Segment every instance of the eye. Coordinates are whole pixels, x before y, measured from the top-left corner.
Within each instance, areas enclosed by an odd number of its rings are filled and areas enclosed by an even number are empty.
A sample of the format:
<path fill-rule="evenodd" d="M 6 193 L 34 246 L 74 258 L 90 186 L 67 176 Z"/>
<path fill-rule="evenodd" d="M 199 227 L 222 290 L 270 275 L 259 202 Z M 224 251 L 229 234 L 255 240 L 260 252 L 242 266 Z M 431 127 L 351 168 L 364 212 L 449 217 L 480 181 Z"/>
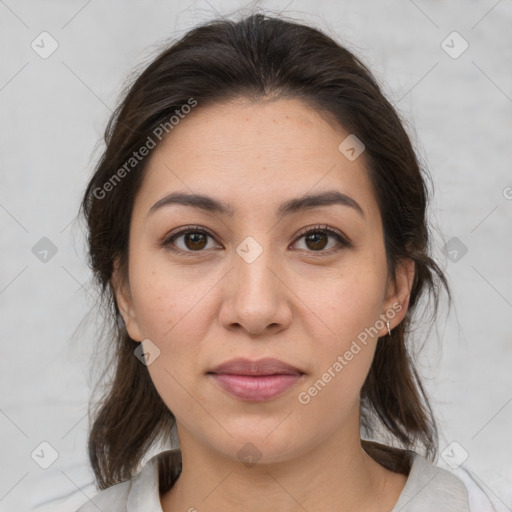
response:
<path fill-rule="evenodd" d="M 351 247 L 351 243 L 340 233 L 326 225 L 321 225 L 319 226 L 305 228 L 301 233 L 298 240 L 304 238 L 305 247 L 308 252 L 325 252 L 330 253 L 338 251 L 340 248 Z M 329 238 L 336 240 L 338 247 L 333 250 L 325 250 L 329 243 Z M 336 247 L 336 243 L 334 243 L 334 247 Z"/>
<path fill-rule="evenodd" d="M 174 231 L 164 238 L 160 245 L 170 251 L 176 253 L 187 255 L 192 255 L 192 253 L 204 252 L 203 250 L 208 248 L 208 238 L 215 238 L 208 230 L 198 226 L 188 226 Z M 301 232 L 297 240 L 304 238 L 307 252 L 333 253 L 345 247 L 351 247 L 352 245 L 348 240 L 337 231 L 326 225 L 321 225 L 317 226 L 305 228 Z M 325 250 L 329 243 L 329 238 L 336 240 L 333 247 L 339 246 L 333 250 Z M 175 243 L 182 238 L 182 245 Z"/>
<path fill-rule="evenodd" d="M 189 255 L 194 252 L 200 252 L 207 247 L 208 237 L 214 238 L 210 232 L 198 226 L 193 228 L 189 226 L 172 232 L 161 242 L 161 245 L 172 252 Z M 179 244 L 174 243 L 181 238 L 184 246 L 177 248 L 173 247 Z"/>

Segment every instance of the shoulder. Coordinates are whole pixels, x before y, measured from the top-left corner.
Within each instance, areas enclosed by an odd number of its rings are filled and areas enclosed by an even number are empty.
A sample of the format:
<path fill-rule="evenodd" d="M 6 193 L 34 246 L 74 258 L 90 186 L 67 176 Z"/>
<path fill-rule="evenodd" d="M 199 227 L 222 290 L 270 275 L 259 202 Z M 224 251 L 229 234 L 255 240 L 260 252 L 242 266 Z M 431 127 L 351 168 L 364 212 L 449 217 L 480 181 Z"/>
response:
<path fill-rule="evenodd" d="M 463 480 L 451 472 L 433 464 L 420 454 L 411 451 L 410 454 L 412 463 L 407 482 L 392 512 L 429 512 L 433 510 L 437 512 L 493 512 L 494 510 L 490 502 L 482 492 L 474 480 L 469 477 Z M 479 505 L 485 505 L 485 508 L 474 508 L 477 495 Z"/>
<path fill-rule="evenodd" d="M 98 510 L 104 510 L 110 512 L 122 512 L 143 510 L 147 512 L 161 512 L 159 489 L 158 460 L 162 454 L 157 454 L 146 462 L 142 470 L 129 480 L 124 482 L 119 483 L 101 491 L 79 508 L 76 512 L 98 512 Z"/>
<path fill-rule="evenodd" d="M 110 512 L 126 512 L 127 508 L 127 499 L 131 486 L 132 480 L 130 480 L 125 482 L 119 483 L 101 491 L 95 496 L 82 505 L 76 512 L 97 512 L 98 510 L 107 510 Z"/>
<path fill-rule="evenodd" d="M 448 471 L 434 465 L 421 455 L 411 451 L 411 469 L 405 486 L 395 507 L 392 512 L 398 511 L 407 512 L 419 512 L 436 510 L 436 512 L 470 512 L 468 495 L 467 490 L 462 481 Z"/>

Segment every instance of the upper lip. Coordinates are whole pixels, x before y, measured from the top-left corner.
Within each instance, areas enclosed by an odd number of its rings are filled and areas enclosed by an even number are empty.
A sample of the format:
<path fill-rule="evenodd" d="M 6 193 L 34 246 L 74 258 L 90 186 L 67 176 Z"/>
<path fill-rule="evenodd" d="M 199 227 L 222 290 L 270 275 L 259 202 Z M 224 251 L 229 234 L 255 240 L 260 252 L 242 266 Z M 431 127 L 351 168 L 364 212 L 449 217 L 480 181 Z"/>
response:
<path fill-rule="evenodd" d="M 302 374 L 305 373 L 293 366 L 275 358 L 266 358 L 257 360 L 253 360 L 245 358 L 237 358 L 224 362 L 208 372 L 209 373 L 243 375 L 265 375 L 288 374 Z"/>

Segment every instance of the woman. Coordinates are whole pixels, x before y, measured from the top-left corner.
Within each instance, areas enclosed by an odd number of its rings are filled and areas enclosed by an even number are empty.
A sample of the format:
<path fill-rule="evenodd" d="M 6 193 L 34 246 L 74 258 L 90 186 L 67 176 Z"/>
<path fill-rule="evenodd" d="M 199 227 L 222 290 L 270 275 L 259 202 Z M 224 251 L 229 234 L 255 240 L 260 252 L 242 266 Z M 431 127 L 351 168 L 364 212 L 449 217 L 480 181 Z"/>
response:
<path fill-rule="evenodd" d="M 86 190 L 82 206 L 88 225 L 91 266 L 112 315 L 115 344 L 113 380 L 98 408 L 89 437 L 89 456 L 101 493 L 79 510 L 125 511 L 230 510 L 326 511 L 470 511 L 468 493 L 462 480 L 432 464 L 438 451 L 436 422 L 410 356 L 411 321 L 422 297 L 431 295 L 435 311 L 440 287 L 449 291 L 444 274 L 429 255 L 429 228 L 426 222 L 427 190 L 424 174 L 400 120 L 367 68 L 349 51 L 314 28 L 257 14 L 237 22 L 216 20 L 194 29 L 158 56 L 133 83 L 107 127 L 105 151 Z M 157 442 L 168 443 L 174 439 L 180 447 L 158 453 L 140 469 L 142 459 Z"/>

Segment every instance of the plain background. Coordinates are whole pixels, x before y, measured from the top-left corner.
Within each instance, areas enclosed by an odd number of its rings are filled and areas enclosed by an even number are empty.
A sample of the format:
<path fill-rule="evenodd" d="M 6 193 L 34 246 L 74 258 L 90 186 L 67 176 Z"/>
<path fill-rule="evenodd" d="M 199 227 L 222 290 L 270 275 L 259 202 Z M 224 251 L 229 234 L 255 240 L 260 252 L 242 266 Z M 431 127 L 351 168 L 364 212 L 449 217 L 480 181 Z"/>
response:
<path fill-rule="evenodd" d="M 0 75 L 1 137 L 0 215 L 2 256 L 0 283 L 2 342 L 0 349 L 0 440 L 1 446 L 0 511 L 33 509 L 71 512 L 96 493 L 86 451 L 87 409 L 93 378 L 90 357 L 95 343 L 94 316 L 78 334 L 76 328 L 94 302 L 82 231 L 75 220 L 83 190 L 102 148 L 100 138 L 129 73 L 154 56 L 160 42 L 179 37 L 196 24 L 249 6 L 310 23 L 345 44 L 368 64 L 404 120 L 419 155 L 432 174 L 435 188 L 431 214 L 437 227 L 434 250 L 440 264 L 448 273 L 455 297 L 455 312 L 440 317 L 437 328 L 423 335 L 427 345 L 418 362 L 441 427 L 440 451 L 451 445 L 457 458 L 469 454 L 462 467 L 472 471 L 481 486 L 508 510 L 512 510 L 512 428 L 512 343 L 512 174 L 512 2 L 508 0 L 472 2 L 401 0 L 378 2 L 302 0 L 248 4 L 235 1 L 27 1 L 0 0 L 0 39 L 2 54 Z M 43 59 L 31 46 L 49 52 L 52 43 L 45 31 L 59 44 L 55 52 Z M 40 468 L 54 456 L 58 458 L 46 469 Z M 437 464 L 448 468 L 442 456 Z"/>

